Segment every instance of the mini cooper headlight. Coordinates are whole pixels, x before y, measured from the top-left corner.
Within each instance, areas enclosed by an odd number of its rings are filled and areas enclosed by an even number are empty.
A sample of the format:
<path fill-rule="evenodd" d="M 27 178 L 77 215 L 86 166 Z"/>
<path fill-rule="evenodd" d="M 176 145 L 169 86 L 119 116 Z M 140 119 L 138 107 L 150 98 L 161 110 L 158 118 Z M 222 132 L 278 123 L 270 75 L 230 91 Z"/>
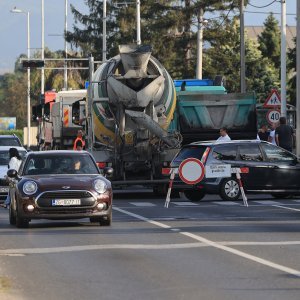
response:
<path fill-rule="evenodd" d="M 28 195 L 32 195 L 32 194 L 36 193 L 37 189 L 37 184 L 33 181 L 28 181 L 24 183 L 23 188 L 23 192 Z"/>
<path fill-rule="evenodd" d="M 99 179 L 98 179 L 94 181 L 94 186 L 95 190 L 99 193 L 103 193 L 107 190 L 107 186 L 105 182 L 103 180 Z"/>

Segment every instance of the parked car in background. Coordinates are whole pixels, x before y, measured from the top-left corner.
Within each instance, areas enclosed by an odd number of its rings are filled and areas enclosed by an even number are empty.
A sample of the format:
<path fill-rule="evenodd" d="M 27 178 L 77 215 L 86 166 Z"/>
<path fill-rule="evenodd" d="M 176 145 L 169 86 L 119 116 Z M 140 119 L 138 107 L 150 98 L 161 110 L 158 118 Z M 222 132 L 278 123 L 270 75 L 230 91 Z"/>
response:
<path fill-rule="evenodd" d="M 14 134 L 12 135 L 0 135 L 0 146 L 4 146 L 19 147 L 23 147 L 21 142 L 19 138 Z"/>
<path fill-rule="evenodd" d="M 255 140 L 235 140 L 223 143 L 209 142 L 197 142 L 184 146 L 175 157 L 171 164 L 171 168 L 178 168 L 181 162 L 186 159 L 191 157 L 199 159 L 203 163 L 205 167 L 214 164 L 229 164 L 233 167 L 242 168 L 246 168 L 249 172 L 241 174 L 242 181 L 245 191 L 249 193 L 268 193 L 277 198 L 283 198 L 295 194 L 300 194 L 300 165 L 299 160 L 294 154 L 279 147 L 263 141 Z M 197 184 L 193 185 L 188 185 L 181 181 L 178 175 L 175 178 L 173 185 L 173 190 L 178 191 L 183 191 L 186 197 L 193 201 L 199 201 L 207 194 L 219 194 L 222 199 L 227 200 L 237 200 L 240 195 L 240 189 L 235 173 L 229 178 L 205 178 Z"/>
<path fill-rule="evenodd" d="M 6 198 L 8 191 L 8 182 L 5 178 L 8 170 L 9 158 L 9 149 L 13 147 L 17 149 L 22 159 L 24 158 L 27 152 L 25 148 L 17 146 L 0 146 L 0 202 L 3 202 Z"/>
<path fill-rule="evenodd" d="M 86 151 L 59 151 L 52 151 L 29 152 L 20 167 L 19 174 L 13 170 L 8 170 L 7 175 L 11 180 L 10 190 L 11 202 L 9 210 L 9 220 L 11 225 L 15 225 L 19 228 L 26 227 L 32 219 L 71 219 L 90 218 L 90 222 L 98 222 L 100 225 L 107 226 L 111 225 L 112 217 L 112 201 L 113 195 L 110 181 L 105 178 L 101 173 L 93 157 Z M 106 174 L 112 172 L 111 167 L 104 170 Z"/>

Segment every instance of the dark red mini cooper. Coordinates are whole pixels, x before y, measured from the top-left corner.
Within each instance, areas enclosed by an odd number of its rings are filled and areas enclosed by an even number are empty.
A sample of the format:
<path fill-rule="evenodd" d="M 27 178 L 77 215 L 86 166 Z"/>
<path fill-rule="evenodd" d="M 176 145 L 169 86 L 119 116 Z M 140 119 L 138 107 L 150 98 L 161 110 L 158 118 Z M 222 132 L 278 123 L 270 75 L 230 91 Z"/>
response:
<path fill-rule="evenodd" d="M 15 225 L 19 228 L 26 227 L 32 219 L 54 219 L 58 220 L 69 219 L 90 218 L 90 222 L 98 222 L 102 225 L 107 226 L 111 225 L 112 217 L 112 192 L 111 183 L 101 174 L 93 157 L 87 151 L 43 151 L 39 152 L 30 152 L 23 161 L 18 173 L 14 170 L 8 170 L 7 174 L 10 179 L 10 190 L 11 204 L 9 208 L 9 219 L 11 225 Z M 107 168 L 104 175 L 112 173 L 112 168 Z"/>

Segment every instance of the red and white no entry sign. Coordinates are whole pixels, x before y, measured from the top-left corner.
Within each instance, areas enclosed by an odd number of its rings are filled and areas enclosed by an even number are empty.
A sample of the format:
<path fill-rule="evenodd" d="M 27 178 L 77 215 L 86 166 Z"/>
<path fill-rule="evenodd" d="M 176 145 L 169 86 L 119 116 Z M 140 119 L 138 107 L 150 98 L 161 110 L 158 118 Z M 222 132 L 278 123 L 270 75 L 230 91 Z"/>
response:
<path fill-rule="evenodd" d="M 178 171 L 180 177 L 182 181 L 188 184 L 195 184 L 201 181 L 204 177 L 205 170 L 204 167 L 203 163 L 199 160 L 195 158 L 189 158 L 184 160 L 183 160 L 180 165 Z"/>

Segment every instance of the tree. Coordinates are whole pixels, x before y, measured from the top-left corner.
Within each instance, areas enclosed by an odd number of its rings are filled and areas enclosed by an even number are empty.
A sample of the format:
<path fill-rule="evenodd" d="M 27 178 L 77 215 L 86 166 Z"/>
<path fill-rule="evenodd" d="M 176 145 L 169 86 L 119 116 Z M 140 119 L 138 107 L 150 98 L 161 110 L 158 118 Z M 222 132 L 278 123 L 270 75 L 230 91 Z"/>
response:
<path fill-rule="evenodd" d="M 264 29 L 261 34 L 262 35 L 258 35 L 259 49 L 264 57 L 270 59 L 278 70 L 280 67 L 280 31 L 278 26 L 279 24 L 277 20 L 275 18 L 272 13 L 267 17 L 267 18 L 265 22 L 264 23 Z"/>
<path fill-rule="evenodd" d="M 212 12 L 221 11 L 227 9 L 231 11 L 239 6 L 239 1 L 199 0 L 185 0 L 180 3 L 174 0 L 149 0 L 141 2 L 141 27 L 143 44 L 149 44 L 153 46 L 153 55 L 159 59 L 165 66 L 173 78 L 192 78 L 195 76 L 196 54 L 196 36 L 195 27 L 201 7 L 204 12 Z M 84 15 L 77 10 L 73 5 L 71 9 L 76 22 L 72 32 L 67 33 L 67 39 L 73 46 L 82 49 L 84 57 L 91 53 L 98 59 L 101 59 L 102 41 L 102 22 L 100 21 L 102 17 L 102 2 L 91 0 L 86 0 L 89 10 L 89 14 Z M 109 1 L 107 10 L 108 14 L 107 21 L 107 39 L 108 57 L 112 57 L 118 53 L 118 44 L 134 43 L 136 35 L 136 24 L 135 20 L 136 10 L 135 5 L 116 5 L 119 1 Z"/>
<path fill-rule="evenodd" d="M 295 105 L 296 105 L 296 78 L 297 74 L 296 69 L 296 47 L 288 49 L 287 56 L 288 57 L 287 68 L 289 71 L 290 77 L 288 80 L 288 88 L 287 92 L 289 100 L 290 100 L 290 104 Z M 293 40 L 295 45 L 296 45 L 296 36 Z"/>
<path fill-rule="evenodd" d="M 222 29 L 216 22 L 213 26 L 218 29 L 214 31 L 216 35 L 211 41 L 211 47 L 206 50 L 204 64 L 204 75 L 209 78 L 213 78 L 217 75 L 224 75 L 226 79 L 226 89 L 230 92 L 240 92 L 240 73 L 236 71 L 240 69 L 240 48 L 239 23 L 238 18 L 233 18 L 233 20 L 225 20 Z M 259 100 L 262 101 L 266 98 L 271 88 L 278 87 L 278 75 L 275 70 L 274 65 L 264 58 L 258 48 L 258 44 L 251 40 L 246 39 L 245 45 L 246 63 L 246 86 L 248 91 L 255 91 Z"/>

